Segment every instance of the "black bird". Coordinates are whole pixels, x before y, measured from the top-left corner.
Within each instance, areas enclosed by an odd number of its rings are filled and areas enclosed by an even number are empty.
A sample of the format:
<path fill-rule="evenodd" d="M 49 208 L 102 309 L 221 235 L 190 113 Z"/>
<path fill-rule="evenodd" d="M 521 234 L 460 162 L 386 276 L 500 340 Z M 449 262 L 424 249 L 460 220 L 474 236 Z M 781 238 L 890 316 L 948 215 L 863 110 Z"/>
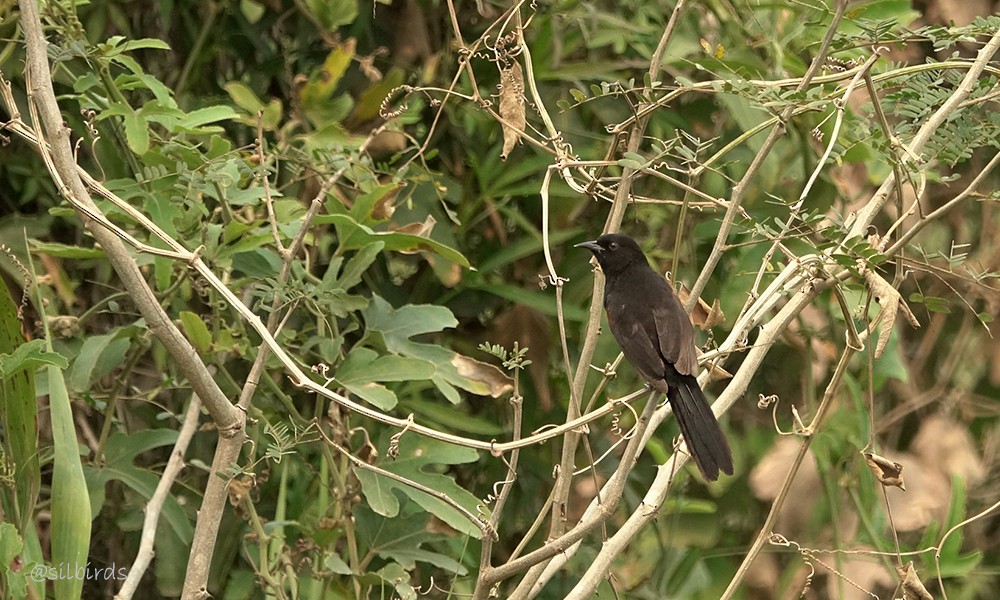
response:
<path fill-rule="evenodd" d="M 696 379 L 698 366 L 692 324 L 679 299 L 664 277 L 652 269 L 636 241 L 622 234 L 608 234 L 576 246 L 588 249 L 594 254 L 605 276 L 604 303 L 611 332 L 619 344 L 625 357 L 653 389 L 666 394 L 692 457 L 707 481 L 716 481 L 720 471 L 730 475 L 734 473 L 731 452 L 725 437 Z"/>

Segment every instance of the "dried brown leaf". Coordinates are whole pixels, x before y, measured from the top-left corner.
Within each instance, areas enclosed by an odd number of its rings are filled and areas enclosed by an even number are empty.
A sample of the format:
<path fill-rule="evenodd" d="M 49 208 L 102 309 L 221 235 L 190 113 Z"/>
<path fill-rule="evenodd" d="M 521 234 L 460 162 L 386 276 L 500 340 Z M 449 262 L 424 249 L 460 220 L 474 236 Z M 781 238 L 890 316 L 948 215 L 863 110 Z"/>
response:
<path fill-rule="evenodd" d="M 933 596 L 929 593 L 920 580 L 916 572 L 913 562 L 909 562 L 903 567 L 896 569 L 902 580 L 903 600 L 933 600 Z"/>
<path fill-rule="evenodd" d="M 720 366 L 709 364 L 705 366 L 709 372 L 709 382 L 731 379 L 733 375 Z"/>
<path fill-rule="evenodd" d="M 889 338 L 896 319 L 897 312 L 901 309 L 905 318 L 913 327 L 918 328 L 920 324 L 899 293 L 889 282 L 873 271 L 869 269 L 865 271 L 865 278 L 873 295 L 882 308 L 871 324 L 873 328 L 878 326 L 879 332 L 874 355 L 876 359 L 881 357 Z"/>
<path fill-rule="evenodd" d="M 252 479 L 247 477 L 233 479 L 230 483 L 228 489 L 229 500 L 231 505 L 236 507 L 240 507 L 247 494 L 253 489 L 254 483 Z"/>
<path fill-rule="evenodd" d="M 394 213 L 396 208 L 395 203 L 400 191 L 405 186 L 399 185 L 378 199 L 373 207 L 371 213 L 372 218 L 381 221 L 391 218 Z"/>
<path fill-rule="evenodd" d="M 436 223 L 436 219 L 432 216 L 429 215 L 423 222 L 413 222 L 394 229 L 394 231 L 414 235 L 421 237 L 429 237 L 432 230 Z"/>
<path fill-rule="evenodd" d="M 500 158 L 506 159 L 518 141 L 526 126 L 523 72 L 519 63 L 515 61 L 501 71 L 499 113 L 503 120 L 502 127 L 504 143 Z"/>
<path fill-rule="evenodd" d="M 876 454 L 868 452 L 863 454 L 869 467 L 882 485 L 898 487 L 905 492 L 905 483 L 902 475 L 903 465 Z"/>
<path fill-rule="evenodd" d="M 692 323 L 702 329 L 707 330 L 720 324 L 725 322 L 725 317 L 718 299 L 714 299 L 711 305 L 707 304 L 700 296 L 692 311 L 691 318 Z M 683 304 L 687 303 L 690 297 L 690 293 L 686 286 L 681 285 L 678 296 Z"/>

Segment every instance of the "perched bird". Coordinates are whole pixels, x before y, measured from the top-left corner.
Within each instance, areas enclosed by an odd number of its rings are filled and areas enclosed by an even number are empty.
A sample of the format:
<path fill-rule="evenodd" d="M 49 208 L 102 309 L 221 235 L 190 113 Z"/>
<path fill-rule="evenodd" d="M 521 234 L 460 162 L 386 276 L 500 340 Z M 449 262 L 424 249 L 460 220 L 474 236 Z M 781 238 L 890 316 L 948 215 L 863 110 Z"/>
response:
<path fill-rule="evenodd" d="M 575 246 L 588 249 L 594 254 L 605 276 L 604 303 L 611 332 L 620 346 L 625 357 L 653 389 L 666 394 L 686 444 L 701 473 L 707 481 L 716 481 L 720 471 L 730 475 L 734 473 L 731 452 L 725 437 L 696 379 L 698 366 L 692 324 L 679 299 L 664 277 L 652 269 L 636 241 L 622 234 L 608 234 Z"/>

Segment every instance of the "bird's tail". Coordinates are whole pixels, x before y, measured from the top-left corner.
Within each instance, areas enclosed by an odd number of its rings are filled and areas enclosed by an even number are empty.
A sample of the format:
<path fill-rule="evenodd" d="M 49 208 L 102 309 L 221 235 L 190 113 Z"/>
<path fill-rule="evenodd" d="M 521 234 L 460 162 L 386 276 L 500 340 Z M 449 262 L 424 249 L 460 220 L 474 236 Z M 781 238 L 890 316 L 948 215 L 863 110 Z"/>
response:
<path fill-rule="evenodd" d="M 687 375 L 680 375 L 669 382 L 668 398 L 689 451 L 702 474 L 707 481 L 714 481 L 718 478 L 720 470 L 730 476 L 733 472 L 733 464 L 730 448 L 717 420 L 695 378 Z"/>

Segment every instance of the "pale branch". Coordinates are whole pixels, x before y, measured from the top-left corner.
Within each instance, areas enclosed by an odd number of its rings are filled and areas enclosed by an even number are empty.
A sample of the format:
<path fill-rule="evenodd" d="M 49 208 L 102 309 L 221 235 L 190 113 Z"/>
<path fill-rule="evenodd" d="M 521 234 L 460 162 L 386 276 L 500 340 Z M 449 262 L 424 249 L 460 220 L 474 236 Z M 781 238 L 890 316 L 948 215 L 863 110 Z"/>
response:
<path fill-rule="evenodd" d="M 201 406 L 201 402 L 196 394 L 192 394 L 176 442 L 154 492 L 146 505 L 143 525 L 141 533 L 139 549 L 124 582 L 113 600 L 130 600 L 138 590 L 142 579 L 155 554 L 154 545 L 157 527 L 164 503 L 178 474 L 185 467 L 184 456 L 190 442 L 197 429 Z"/>
<path fill-rule="evenodd" d="M 591 302 L 591 309 L 581 352 L 574 375 L 570 384 L 571 398 L 566 417 L 568 422 L 574 420 L 580 413 L 580 401 L 589 371 L 589 367 L 599 332 L 604 281 L 602 277 L 595 276 Z M 566 505 L 573 477 L 575 458 L 581 436 L 574 431 L 570 431 L 564 436 L 562 453 L 553 492 L 553 503 L 550 511 L 549 538 L 558 538 L 565 530 Z M 609 233 L 617 231 L 620 227 L 630 196 L 635 169 L 624 167 L 603 231 Z M 649 69 L 650 74 L 658 72 L 660 58 L 668 45 L 678 18 L 684 9 L 682 4 L 675 8 L 662 34 L 657 51 Z M 627 137 L 626 152 L 635 152 L 640 148 L 648 119 L 636 120 Z M 545 563 L 539 563 L 532 567 L 518 585 L 516 594 L 528 594 L 545 569 Z M 559 169 L 568 184 L 572 181 L 569 169 L 558 162 L 553 168 Z M 548 186 L 544 184 L 541 190 L 543 209 L 548 210 Z M 550 257 L 548 245 L 548 227 L 543 227 L 545 254 Z M 605 496 L 606 501 L 617 503 L 619 498 L 612 493 Z M 526 85 L 533 90 L 537 87 L 531 76 Z M 608 149 L 608 157 L 616 149 L 612 144 Z M 551 167 L 546 173 L 546 182 L 552 173 Z M 535 102 L 541 105 L 541 99 L 536 94 Z M 631 448 L 636 439 L 632 439 L 627 447 Z M 555 140 L 554 130 L 549 133 Z M 565 355 L 565 361 L 569 363 L 569 357 Z"/>
<path fill-rule="evenodd" d="M 586 515 L 570 529 L 558 536 L 550 538 L 543 547 L 496 567 L 489 567 L 481 575 L 473 598 L 486 598 L 482 594 L 494 585 L 526 569 L 529 571 L 509 597 L 511 600 L 530 597 L 533 584 L 541 574 L 547 561 L 553 559 L 573 546 L 602 524 L 604 520 L 613 514 L 621 498 L 624 487 L 636 459 L 644 446 L 642 442 L 644 432 L 648 429 L 654 429 L 659 422 L 654 416 L 655 412 L 654 391 L 650 396 L 636 426 L 637 434 L 630 439 L 622 455 L 620 463 L 602 490 L 602 500 L 592 512 Z"/>
<path fill-rule="evenodd" d="M 657 476 L 648 488 L 642 503 L 637 507 L 615 535 L 606 542 L 587 570 L 571 597 L 588 597 L 607 574 L 614 559 L 650 520 L 655 517 L 670 491 L 676 472 L 688 460 L 688 454 L 678 451 L 666 462 L 660 465 Z M 817 295 L 817 286 L 809 282 L 801 287 L 775 315 L 772 319 L 762 326 L 756 342 L 748 352 L 740 367 L 713 405 L 713 412 L 718 416 L 724 414 L 738 401 L 742 399 L 750 383 L 777 339 L 785 332 L 792 321 Z M 699 378 L 701 385 L 706 382 L 709 374 L 705 373 Z M 658 411 L 664 418 L 669 411 L 667 406 Z"/>
<path fill-rule="evenodd" d="M 224 497 L 227 481 L 213 474 L 227 471 L 236 462 L 244 433 L 245 414 L 234 406 L 217 385 L 213 377 L 194 349 L 162 308 L 121 238 L 99 218 L 102 214 L 92 199 L 80 175 L 72 149 L 70 129 L 65 125 L 55 96 L 47 56 L 47 44 L 42 27 L 37 3 L 23 0 L 20 4 L 26 51 L 25 79 L 28 83 L 29 108 L 38 115 L 36 131 L 37 147 L 59 188 L 60 194 L 80 213 L 82 221 L 102 247 L 124 286 L 146 321 L 150 331 L 164 346 L 178 368 L 186 377 L 195 394 L 202 400 L 219 429 L 220 447 L 227 446 L 235 451 L 217 454 L 206 491 L 206 498 L 210 498 L 210 491 Z M 203 510 L 196 527 L 195 542 L 203 540 L 213 546 L 221 516 Z M 206 592 L 203 585 L 193 593 L 186 594 L 185 598 L 199 597 Z M 202 560 L 202 571 L 207 582 L 208 560 Z"/>

